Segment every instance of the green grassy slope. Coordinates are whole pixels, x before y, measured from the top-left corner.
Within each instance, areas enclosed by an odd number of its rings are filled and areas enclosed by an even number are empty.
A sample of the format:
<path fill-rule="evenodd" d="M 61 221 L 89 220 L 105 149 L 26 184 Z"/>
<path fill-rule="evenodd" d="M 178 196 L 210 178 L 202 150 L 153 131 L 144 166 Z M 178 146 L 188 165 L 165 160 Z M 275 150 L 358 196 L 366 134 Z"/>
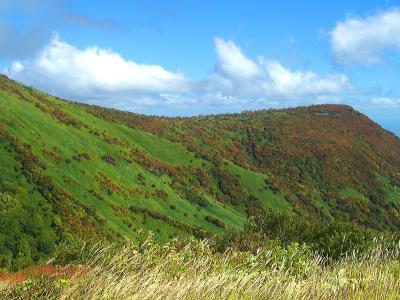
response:
<path fill-rule="evenodd" d="M 0 230 L 0 244 L 7 244 L 17 235 L 21 235 L 16 244 L 0 248 L 0 253 L 17 258 L 21 249 L 25 246 L 26 250 L 24 256 L 30 256 L 31 248 L 40 253 L 31 259 L 38 259 L 54 248 L 52 242 L 48 251 L 35 244 L 32 232 L 25 235 L 28 208 L 36 212 L 40 229 L 36 235 L 56 241 L 75 235 L 85 238 L 89 236 L 124 236 L 134 239 L 140 229 L 152 230 L 162 242 L 177 235 L 217 233 L 222 231 L 225 225 L 242 225 L 246 216 L 228 204 L 222 204 L 211 196 L 193 191 L 195 196 L 204 199 L 201 205 L 188 201 L 183 193 L 172 182 L 175 178 L 157 168 L 171 168 L 175 173 L 178 168 L 199 168 L 208 163 L 197 158 L 181 145 L 142 131 L 133 129 L 121 124 L 108 122 L 89 114 L 81 108 L 71 103 L 59 100 L 2 78 L 0 92 L 0 171 L 0 192 L 4 226 Z M 17 203 L 26 203 L 27 207 L 18 212 L 6 214 L 6 198 L 11 198 Z M 52 201 L 64 202 L 68 207 L 72 201 L 77 211 L 68 213 L 52 206 Z M 50 182 L 43 183 L 34 179 L 42 176 Z M 13 225 L 5 219 L 17 219 L 19 224 Z M 57 200 L 50 200 L 49 193 L 57 194 Z M 144 166 L 137 156 L 149 162 Z M 31 157 L 20 157 L 25 150 Z M 43 213 L 41 206 L 49 206 Z M 8 227 L 19 227 L 14 232 Z M 219 220 L 213 223 L 208 220 Z"/>
<path fill-rule="evenodd" d="M 335 105 L 323 105 L 280 110 L 271 110 L 186 118 L 151 117 L 93 106 L 80 105 L 89 112 L 104 119 L 121 122 L 133 128 L 138 128 L 183 145 L 199 157 L 212 163 L 215 168 L 214 176 L 223 194 L 218 197 L 221 201 L 229 201 L 246 205 L 247 211 L 251 213 L 263 205 L 278 207 L 289 206 L 298 213 L 315 215 L 322 218 L 348 221 L 381 230 L 386 229 L 399 230 L 399 194 L 397 190 L 400 183 L 400 139 L 393 134 L 384 130 L 364 115 L 347 106 Z M 227 167 L 222 164 L 226 161 L 230 162 Z"/>
<path fill-rule="evenodd" d="M 227 226 L 242 226 L 248 216 L 265 207 L 291 210 L 320 217 L 355 221 L 363 225 L 394 229 L 400 226 L 395 216 L 400 210 L 398 165 L 399 142 L 380 128 L 371 133 L 371 125 L 361 117 L 356 120 L 368 129 L 358 137 L 356 147 L 349 142 L 356 121 L 351 119 L 340 121 L 340 127 L 330 132 L 325 129 L 337 119 L 304 113 L 304 109 L 203 117 L 199 118 L 166 118 L 148 117 L 65 101 L 19 84 L 0 76 L 0 266 L 12 260 L 21 266 L 43 259 L 53 252 L 58 243 L 79 238 L 135 239 L 141 230 L 152 230 L 159 241 L 166 241 L 172 237 L 190 235 L 204 236 L 223 232 Z M 376 179 L 365 181 L 359 175 L 372 164 L 379 166 L 373 169 Z M 371 145 L 372 134 L 381 134 L 387 145 L 377 148 Z M 349 153 L 341 163 L 337 158 L 344 153 Z M 348 108 L 336 108 L 344 116 Z M 294 129 L 308 122 L 312 123 L 309 127 Z M 311 132 L 320 125 L 321 132 Z M 338 133 L 347 135 L 345 139 L 338 137 Z M 328 167 L 332 167 L 333 173 L 328 172 Z"/>

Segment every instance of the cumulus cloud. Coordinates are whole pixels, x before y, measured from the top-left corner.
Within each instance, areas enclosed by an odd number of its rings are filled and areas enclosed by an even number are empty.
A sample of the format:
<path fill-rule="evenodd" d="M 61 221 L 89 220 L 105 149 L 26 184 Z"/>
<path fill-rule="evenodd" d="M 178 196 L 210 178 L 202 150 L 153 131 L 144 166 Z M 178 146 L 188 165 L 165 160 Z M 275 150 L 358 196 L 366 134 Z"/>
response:
<path fill-rule="evenodd" d="M 125 59 L 115 52 L 109 49 L 101 49 L 97 47 L 90 47 L 81 50 L 67 43 L 60 41 L 56 35 L 47 46 L 32 60 L 14 62 L 11 67 L 5 70 L 6 74 L 15 79 L 59 95 L 87 99 L 91 98 L 96 99 L 107 97 L 117 97 L 122 94 L 134 96 L 138 94 L 170 92 L 186 92 L 190 82 L 181 74 L 168 71 L 158 65 L 149 65 L 139 64 L 133 61 Z"/>
<path fill-rule="evenodd" d="M 274 94 L 282 96 L 286 98 L 305 97 L 309 97 L 333 94 L 354 90 L 352 85 L 348 76 L 341 74 L 330 74 L 321 76 L 311 71 L 302 72 L 300 71 L 292 71 L 284 67 L 278 61 L 261 59 L 261 62 L 268 72 L 269 76 L 273 82 L 272 88 Z"/>
<path fill-rule="evenodd" d="M 263 71 L 258 64 L 253 61 L 245 56 L 242 52 L 240 48 L 231 41 L 226 41 L 220 38 L 215 38 L 216 56 L 217 54 L 216 72 L 221 73 L 221 75 L 225 76 L 229 78 L 241 80 L 246 79 L 248 80 L 261 75 Z"/>
<path fill-rule="evenodd" d="M 400 9 L 392 9 L 386 11 L 380 12 L 365 18 L 354 17 L 350 17 L 343 21 L 337 23 L 336 27 L 330 32 L 330 39 L 333 57 L 337 64 L 348 65 L 352 65 L 363 64 L 368 65 L 381 63 L 383 59 L 382 54 L 383 50 L 391 49 L 400 50 Z"/>
<path fill-rule="evenodd" d="M 312 98 L 320 96 L 346 92 L 354 89 L 347 75 L 339 74 L 335 74 L 319 75 L 311 71 L 293 71 L 283 66 L 276 60 L 270 60 L 260 56 L 257 60 L 253 60 L 245 56 L 239 47 L 231 41 L 225 41 L 219 38 L 215 38 L 217 62 L 216 60 L 215 72 L 211 77 L 206 80 L 206 91 L 222 92 L 225 94 L 233 96 L 260 98 L 275 98 L 281 100 L 294 100 L 306 97 Z"/>
<path fill-rule="evenodd" d="M 188 109 L 192 115 L 206 107 L 219 107 L 218 111 L 228 106 L 237 110 L 315 103 L 338 102 L 339 96 L 355 91 L 348 76 L 341 74 L 327 74 L 321 75 L 311 71 L 290 70 L 275 60 L 267 59 L 261 56 L 254 59 L 248 58 L 234 42 L 215 38 L 216 63 L 213 73 L 203 79 L 191 80 L 179 72 L 168 71 L 159 65 L 145 65 L 126 59 L 111 49 L 102 49 L 95 46 L 80 49 L 60 40 L 56 35 L 32 60 L 16 61 L 4 71 L 9 77 L 59 96 L 92 103 L 132 110 L 143 111 L 143 107 L 153 108 L 164 107 L 168 110 Z"/>

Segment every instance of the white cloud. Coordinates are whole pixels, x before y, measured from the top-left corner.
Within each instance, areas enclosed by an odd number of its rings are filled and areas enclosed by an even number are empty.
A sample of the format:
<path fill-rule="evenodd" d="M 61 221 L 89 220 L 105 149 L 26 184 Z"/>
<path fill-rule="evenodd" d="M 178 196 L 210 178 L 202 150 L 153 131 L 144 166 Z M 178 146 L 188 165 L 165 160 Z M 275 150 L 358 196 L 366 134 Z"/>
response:
<path fill-rule="evenodd" d="M 180 73 L 169 71 L 158 65 L 144 65 L 124 58 L 113 50 L 94 47 L 79 49 L 54 37 L 32 60 L 14 62 L 5 72 L 9 77 L 61 97 L 112 107 L 150 113 L 169 113 L 173 111 L 186 114 L 194 114 L 205 111 L 210 112 L 223 111 L 230 109 L 234 111 L 271 107 L 302 105 L 318 103 L 340 102 L 344 95 L 351 95 L 359 92 L 352 85 L 348 76 L 341 74 L 318 74 L 312 71 L 291 70 L 276 61 L 260 57 L 253 59 L 248 57 L 231 41 L 226 41 L 219 38 L 215 38 L 216 57 L 215 68 L 212 74 L 200 80 L 190 80 Z"/>
<path fill-rule="evenodd" d="M 244 55 L 238 46 L 231 41 L 225 41 L 219 38 L 215 38 L 217 58 L 215 73 L 206 80 L 205 90 L 209 92 L 219 92 L 236 97 L 265 98 L 275 98 L 281 100 L 297 100 L 306 97 L 311 98 L 324 95 L 347 92 L 354 89 L 351 84 L 349 79 L 346 75 L 340 74 L 329 74 L 321 76 L 311 71 L 292 71 L 274 60 L 268 60 L 261 56 L 256 61 L 249 58 Z"/>
<path fill-rule="evenodd" d="M 296 98 L 309 97 L 341 93 L 354 89 L 351 84 L 348 76 L 341 74 L 329 74 L 321 76 L 311 71 L 302 72 L 300 71 L 292 71 L 284 67 L 278 61 L 261 59 L 260 62 L 264 66 L 273 82 L 273 94 L 287 98 Z"/>
<path fill-rule="evenodd" d="M 336 63 L 344 65 L 350 65 L 363 64 L 367 65 L 376 64 L 382 62 L 382 50 L 391 49 L 400 50 L 400 10 L 396 9 L 386 10 L 364 18 L 350 17 L 343 21 L 337 23 L 336 27 L 330 32 L 330 38 L 333 57 Z"/>
<path fill-rule="evenodd" d="M 95 98 L 116 97 L 122 94 L 128 95 L 168 92 L 185 92 L 189 88 L 190 82 L 181 74 L 168 71 L 158 65 L 149 65 L 139 64 L 123 58 L 117 53 L 108 49 L 101 49 L 97 47 L 91 47 L 81 50 L 54 37 L 51 41 L 34 59 L 23 62 L 17 61 L 9 68 L 5 70 L 6 74 L 15 79 L 63 96 L 89 98 Z"/>
<path fill-rule="evenodd" d="M 240 48 L 231 41 L 226 41 L 220 38 L 215 38 L 216 56 L 217 54 L 216 72 L 220 73 L 225 76 L 229 78 L 238 79 L 252 79 L 262 74 L 263 72 L 258 64 L 246 57 L 242 52 Z"/>
<path fill-rule="evenodd" d="M 19 61 L 15 61 L 15 63 L 14 61 L 9 69 L 7 69 L 7 73 L 18 73 L 23 71 L 24 69 L 24 65 Z"/>

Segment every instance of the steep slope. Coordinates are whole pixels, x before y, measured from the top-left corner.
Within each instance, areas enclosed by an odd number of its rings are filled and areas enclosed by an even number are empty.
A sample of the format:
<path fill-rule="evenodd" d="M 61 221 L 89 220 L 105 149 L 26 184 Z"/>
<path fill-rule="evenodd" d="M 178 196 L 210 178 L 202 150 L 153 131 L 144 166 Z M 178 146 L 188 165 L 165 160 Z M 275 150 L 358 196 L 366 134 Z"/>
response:
<path fill-rule="evenodd" d="M 194 175 L 208 162 L 197 159 L 182 146 L 148 133 L 105 121 L 89 114 L 71 102 L 62 101 L 21 85 L 2 77 L 0 83 L 0 254 L 20 260 L 22 265 L 41 258 L 52 252 L 57 243 L 77 236 L 81 238 L 106 237 L 111 240 L 124 236 L 134 239 L 139 229 L 151 229 L 161 241 L 179 235 L 193 234 L 203 236 L 210 232 L 221 232 L 225 224 L 242 225 L 246 216 L 229 205 L 224 205 L 192 186 L 190 182 L 199 181 Z M 175 174 L 185 173 L 178 178 Z"/>
<path fill-rule="evenodd" d="M 291 210 L 320 217 L 351 221 L 380 229 L 399 229 L 400 196 L 397 188 L 400 184 L 400 140 L 348 106 L 319 106 L 286 110 L 272 110 L 239 114 L 186 118 L 149 117 L 61 100 L 17 83 L 3 76 L 0 79 L 0 266 L 11 259 L 22 266 L 41 259 L 52 253 L 58 243 L 76 238 L 104 237 L 111 240 L 124 237 L 135 239 L 141 229 L 152 230 L 160 241 L 176 236 L 193 234 L 199 236 L 222 232 L 227 225 L 241 226 L 247 217 L 266 206 Z"/>
<path fill-rule="evenodd" d="M 364 115 L 347 106 L 333 105 L 314 106 L 280 110 L 269 110 L 236 114 L 179 118 L 150 117 L 93 106 L 81 105 L 89 112 L 108 120 L 118 121 L 134 128 L 139 128 L 175 142 L 181 143 L 197 155 L 220 169 L 221 162 L 230 162 L 222 168 L 239 178 L 241 190 L 245 189 L 259 200 L 267 199 L 269 205 L 282 206 L 289 206 L 302 213 L 310 213 L 325 217 L 355 222 L 379 229 L 388 228 L 397 229 L 399 225 L 398 214 L 400 197 L 398 188 L 400 184 L 400 139 L 393 134 L 384 130 Z M 223 195 L 219 195 L 219 200 L 227 202 L 242 202 L 239 194 L 235 194 L 235 184 L 230 186 L 229 180 L 221 180 Z"/>

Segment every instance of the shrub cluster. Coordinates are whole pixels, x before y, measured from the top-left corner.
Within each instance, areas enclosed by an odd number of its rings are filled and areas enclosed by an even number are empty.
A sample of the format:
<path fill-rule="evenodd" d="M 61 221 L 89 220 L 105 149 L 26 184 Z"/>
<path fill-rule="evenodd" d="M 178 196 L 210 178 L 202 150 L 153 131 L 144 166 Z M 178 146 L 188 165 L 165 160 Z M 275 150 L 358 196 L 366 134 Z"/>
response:
<path fill-rule="evenodd" d="M 290 212 L 270 209 L 264 209 L 256 215 L 250 218 L 243 229 L 230 228 L 223 236 L 216 237 L 216 247 L 220 252 L 230 247 L 245 251 L 256 251 L 261 247 L 274 243 L 287 246 L 293 243 L 308 245 L 312 251 L 316 252 L 329 260 L 337 260 L 353 253 L 353 252 L 362 253 L 368 252 L 377 240 L 385 241 L 385 243 L 392 244 L 399 240 L 398 234 L 386 232 L 377 231 L 350 223 L 345 223 L 333 221 L 322 221 L 312 217 L 300 216 Z"/>

